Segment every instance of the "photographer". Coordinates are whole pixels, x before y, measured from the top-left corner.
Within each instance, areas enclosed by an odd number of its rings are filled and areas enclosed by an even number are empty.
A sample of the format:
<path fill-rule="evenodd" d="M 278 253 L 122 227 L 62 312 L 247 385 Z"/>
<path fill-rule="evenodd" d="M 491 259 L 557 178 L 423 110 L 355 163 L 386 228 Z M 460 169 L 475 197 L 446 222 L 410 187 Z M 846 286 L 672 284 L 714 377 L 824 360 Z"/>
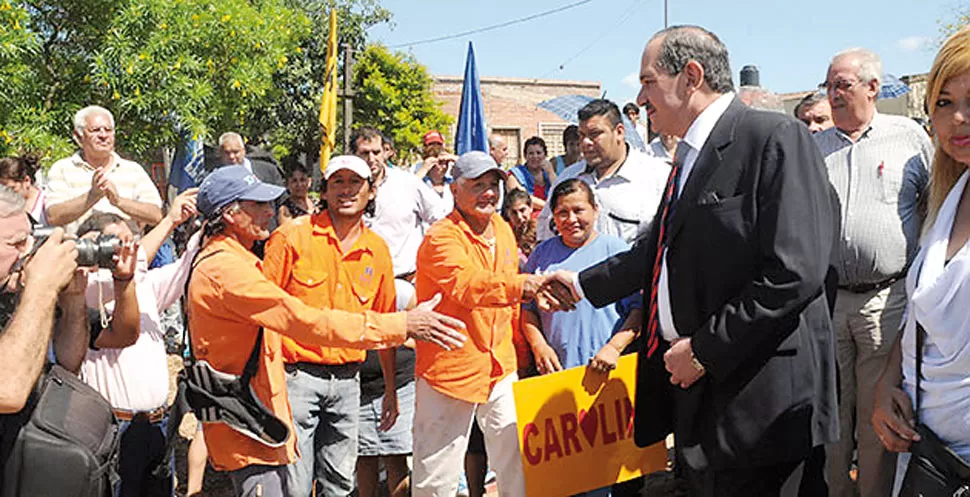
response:
<path fill-rule="evenodd" d="M 120 467 L 120 495 L 172 495 L 172 478 L 153 474 L 153 470 L 165 457 L 168 412 L 167 403 L 169 380 L 164 331 L 161 325 L 160 313 L 181 298 L 192 259 L 198 248 L 198 236 L 191 239 L 182 258 L 172 264 L 152 269 L 148 269 L 148 263 L 174 228 L 195 215 L 195 188 L 176 197 L 169 212 L 156 227 L 141 239 L 140 247 L 132 251 L 136 256 L 122 258 L 127 265 L 129 283 L 119 278 L 119 267 L 110 272 L 104 268 L 89 277 L 86 293 L 87 305 L 96 320 L 98 307 L 112 308 L 113 301 L 102 302 L 100 296 L 109 295 L 121 285 L 132 286 L 137 305 L 135 318 L 140 330 L 127 340 L 107 345 L 97 342 L 87 353 L 81 368 L 82 379 L 108 400 L 121 424 Z M 128 221 L 113 213 L 95 213 L 79 226 L 78 234 L 83 238 L 113 235 L 124 241 L 132 240 L 133 235 Z"/>
<path fill-rule="evenodd" d="M 58 292 L 67 286 L 76 270 L 76 249 L 73 241 L 63 239 L 63 230 L 56 229 L 34 255 L 43 263 L 27 263 L 21 274 L 11 274 L 14 267 L 31 246 L 30 224 L 24 210 L 24 198 L 7 187 L 0 187 L 0 274 L 4 280 L 1 291 L 3 330 L 0 334 L 0 377 L 5 378 L 0 384 L 0 413 L 6 414 L 21 411 L 43 368 L 46 353 L 52 334 Z"/>

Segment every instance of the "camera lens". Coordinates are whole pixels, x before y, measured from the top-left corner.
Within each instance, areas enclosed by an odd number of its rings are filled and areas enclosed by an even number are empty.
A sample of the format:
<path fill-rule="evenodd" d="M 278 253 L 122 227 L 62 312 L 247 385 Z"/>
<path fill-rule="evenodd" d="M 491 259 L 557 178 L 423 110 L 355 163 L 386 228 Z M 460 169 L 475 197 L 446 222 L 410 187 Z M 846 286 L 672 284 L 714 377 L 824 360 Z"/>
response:
<path fill-rule="evenodd" d="M 76 241 L 76 247 L 78 252 L 77 261 L 78 266 L 86 267 L 95 266 L 103 268 L 113 268 L 115 264 L 113 260 L 113 256 L 121 251 L 121 242 L 116 236 L 103 234 L 94 239 L 81 238 Z"/>

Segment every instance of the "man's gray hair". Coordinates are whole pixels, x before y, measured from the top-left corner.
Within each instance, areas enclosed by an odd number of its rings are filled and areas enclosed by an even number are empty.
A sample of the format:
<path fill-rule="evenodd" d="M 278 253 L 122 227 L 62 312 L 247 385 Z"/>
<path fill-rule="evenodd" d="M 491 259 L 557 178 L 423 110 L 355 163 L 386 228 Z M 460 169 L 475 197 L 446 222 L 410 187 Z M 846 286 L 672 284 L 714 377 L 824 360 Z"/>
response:
<path fill-rule="evenodd" d="M 218 144 L 220 148 L 227 142 L 231 139 L 235 139 L 245 146 L 245 142 L 240 134 L 235 132 L 226 132 L 220 135 L 218 139 Z"/>
<path fill-rule="evenodd" d="M 866 83 L 876 81 L 878 85 L 882 83 L 883 66 L 880 58 L 874 51 L 859 47 L 854 47 L 839 52 L 834 55 L 830 62 L 830 66 L 838 59 L 846 57 L 852 57 L 858 61 L 858 70 L 857 75 L 861 82 Z"/>
<path fill-rule="evenodd" d="M 113 114 L 106 108 L 96 105 L 90 105 L 79 110 L 75 115 L 73 121 L 75 133 L 82 134 L 86 131 L 87 120 L 93 115 L 98 114 L 107 116 L 113 129 L 115 126 L 115 122 Z"/>
<path fill-rule="evenodd" d="M 7 187 L 0 184 L 0 218 L 7 218 L 19 213 L 24 213 L 25 204 L 25 200 L 22 195 Z"/>
<path fill-rule="evenodd" d="M 820 91 L 815 91 L 802 98 L 793 110 L 793 114 L 797 119 L 802 108 L 809 108 L 827 99 L 827 95 Z"/>
<path fill-rule="evenodd" d="M 494 134 L 490 134 L 488 138 L 489 147 L 491 148 L 495 148 L 500 144 L 498 143 L 504 142 L 504 140 L 500 135 Z"/>
<path fill-rule="evenodd" d="M 667 28 L 658 32 L 649 41 L 651 42 L 662 37 L 658 58 L 656 63 L 659 69 L 672 76 L 680 74 L 690 60 L 696 60 L 704 69 L 704 80 L 714 92 L 723 94 L 734 90 L 727 48 L 713 33 L 699 26 L 681 25 Z"/>

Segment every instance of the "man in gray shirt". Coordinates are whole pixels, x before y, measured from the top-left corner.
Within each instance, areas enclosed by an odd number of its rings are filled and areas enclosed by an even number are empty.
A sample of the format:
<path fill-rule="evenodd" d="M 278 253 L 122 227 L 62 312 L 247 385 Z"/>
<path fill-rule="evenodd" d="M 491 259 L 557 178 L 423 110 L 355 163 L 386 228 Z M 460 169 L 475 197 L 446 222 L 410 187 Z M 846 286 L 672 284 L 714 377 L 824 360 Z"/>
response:
<path fill-rule="evenodd" d="M 840 387 L 841 440 L 827 448 L 830 494 L 834 497 L 852 497 L 857 484 L 860 497 L 886 496 L 890 494 L 895 467 L 895 455 L 883 450 L 870 422 L 875 385 L 893 343 L 897 339 L 906 301 L 904 275 L 917 247 L 922 218 L 918 207 L 928 180 L 928 166 L 932 161 L 933 147 L 926 133 L 909 118 L 879 114 L 875 108 L 882 72 L 882 64 L 877 55 L 865 49 L 849 49 L 835 55 L 830 63 L 825 84 L 835 126 L 814 135 L 825 159 L 830 180 L 840 200 L 842 225 L 840 244 L 834 262 L 839 279 L 839 287 L 833 319 L 836 331 Z M 855 484 L 848 475 L 858 439 L 858 478 Z"/>

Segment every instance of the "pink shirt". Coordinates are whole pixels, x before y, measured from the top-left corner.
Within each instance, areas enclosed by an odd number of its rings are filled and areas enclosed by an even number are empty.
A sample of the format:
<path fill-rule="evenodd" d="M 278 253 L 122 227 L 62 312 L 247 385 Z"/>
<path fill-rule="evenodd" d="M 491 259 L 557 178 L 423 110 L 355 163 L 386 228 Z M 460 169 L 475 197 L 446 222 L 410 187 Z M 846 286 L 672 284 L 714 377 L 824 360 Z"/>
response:
<path fill-rule="evenodd" d="M 133 411 L 150 411 L 167 404 L 169 377 L 163 330 L 160 324 L 160 312 L 174 304 L 181 297 L 197 247 L 193 247 L 174 263 L 161 267 L 149 270 L 145 252 L 140 249 L 135 279 L 140 315 L 140 334 L 135 344 L 122 349 L 88 350 L 81 368 L 81 379 L 104 396 L 115 408 Z M 90 275 L 86 295 L 86 301 L 89 308 L 97 308 L 99 296 L 99 285 L 109 313 L 113 310 L 113 280 L 109 271 L 103 269 Z"/>

